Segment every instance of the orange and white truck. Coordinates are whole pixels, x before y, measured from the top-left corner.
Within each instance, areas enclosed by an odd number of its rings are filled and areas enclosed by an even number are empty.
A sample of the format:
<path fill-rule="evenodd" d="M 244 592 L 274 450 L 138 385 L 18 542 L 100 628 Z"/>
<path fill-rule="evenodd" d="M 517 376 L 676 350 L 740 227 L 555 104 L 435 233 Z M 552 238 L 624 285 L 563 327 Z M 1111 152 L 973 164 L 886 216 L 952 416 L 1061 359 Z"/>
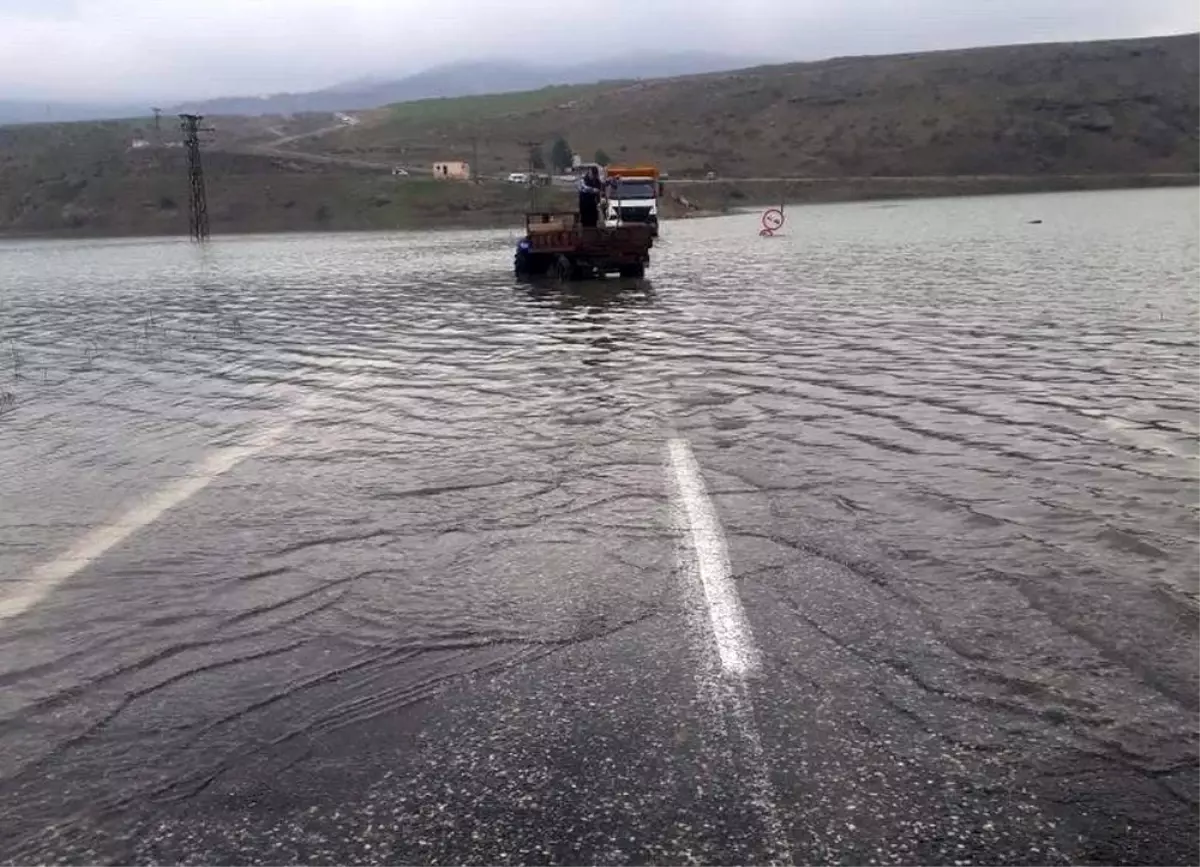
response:
<path fill-rule="evenodd" d="M 649 165 L 622 166 L 613 165 L 607 167 L 605 173 L 605 191 L 606 195 L 601 214 L 604 226 L 611 227 L 633 224 L 643 224 L 649 226 L 653 237 L 657 237 L 659 222 L 659 201 L 663 193 L 662 178 L 657 167 Z"/>

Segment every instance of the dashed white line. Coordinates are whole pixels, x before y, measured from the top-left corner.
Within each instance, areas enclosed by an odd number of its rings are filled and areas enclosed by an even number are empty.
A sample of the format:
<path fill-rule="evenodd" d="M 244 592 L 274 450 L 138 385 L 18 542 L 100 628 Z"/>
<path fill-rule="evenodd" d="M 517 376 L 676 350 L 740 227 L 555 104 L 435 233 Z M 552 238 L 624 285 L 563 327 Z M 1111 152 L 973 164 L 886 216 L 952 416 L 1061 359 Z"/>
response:
<path fill-rule="evenodd" d="M 708 496 L 699 465 L 687 440 L 672 437 L 668 442 L 673 512 L 677 532 L 690 541 L 690 550 L 681 550 L 681 574 L 697 630 L 710 633 L 722 677 L 698 677 L 702 688 L 722 716 L 733 723 L 730 731 L 745 753 L 749 773 L 745 780 L 751 800 L 761 814 L 772 864 L 792 864 L 790 845 L 775 803 L 775 794 L 755 716 L 748 679 L 761 670 L 761 660 L 732 577 L 727 546 L 714 505 Z"/>
<path fill-rule="evenodd" d="M 695 552 L 698 572 L 711 623 L 717 651 L 723 669 L 730 674 L 746 677 L 759 669 L 760 659 L 735 586 L 732 580 L 727 547 L 715 510 L 708 496 L 697 462 L 687 441 L 676 437 L 667 443 L 678 495 Z"/>
<path fill-rule="evenodd" d="M 181 504 L 204 489 L 216 479 L 253 455 L 274 445 L 293 424 L 290 420 L 261 432 L 246 443 L 217 450 L 200 462 L 191 473 L 174 481 L 120 515 L 114 520 L 87 533 L 59 556 L 35 568 L 25 578 L 20 589 L 13 595 L 0 599 L 0 622 L 22 614 L 44 600 L 62 583 L 138 531 L 155 521 L 165 512 Z"/>

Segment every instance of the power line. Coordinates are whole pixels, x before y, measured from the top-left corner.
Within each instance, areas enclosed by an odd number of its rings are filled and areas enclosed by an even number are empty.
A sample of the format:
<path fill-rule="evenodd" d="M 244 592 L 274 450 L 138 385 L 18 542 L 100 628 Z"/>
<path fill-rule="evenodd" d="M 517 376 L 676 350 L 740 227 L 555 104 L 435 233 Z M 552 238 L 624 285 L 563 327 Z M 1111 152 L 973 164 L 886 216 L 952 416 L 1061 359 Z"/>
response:
<path fill-rule="evenodd" d="M 537 186 L 534 182 L 534 158 L 535 149 L 540 148 L 541 143 L 537 141 L 521 141 L 518 144 L 526 149 L 527 154 L 528 168 L 527 182 L 530 190 L 530 198 L 529 211 L 536 211 L 536 192 Z"/>
<path fill-rule="evenodd" d="M 187 150 L 189 185 L 189 231 L 193 240 L 204 241 L 209 237 L 209 228 L 204 177 L 200 149 L 199 132 L 211 130 L 199 128 L 202 115 L 180 114 L 181 124 L 184 135 L 184 143 Z"/>

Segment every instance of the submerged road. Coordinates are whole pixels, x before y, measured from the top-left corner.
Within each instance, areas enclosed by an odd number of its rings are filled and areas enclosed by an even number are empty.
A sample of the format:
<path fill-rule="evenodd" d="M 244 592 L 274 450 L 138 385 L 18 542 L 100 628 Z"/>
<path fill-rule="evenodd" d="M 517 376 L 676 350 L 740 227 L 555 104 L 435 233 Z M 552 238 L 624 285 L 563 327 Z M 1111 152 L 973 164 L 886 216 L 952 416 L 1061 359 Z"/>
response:
<path fill-rule="evenodd" d="M 752 216 L 671 224 L 647 281 L 562 287 L 513 285 L 507 272 L 512 239 L 497 233 L 221 239 L 202 251 L 171 240 L 0 245 L 0 307 L 8 347 L 0 411 L 0 859 L 6 863 L 1193 863 L 1197 857 L 1196 379 L 1194 198 L 1186 190 L 795 208 L 784 237 L 759 240 Z"/>

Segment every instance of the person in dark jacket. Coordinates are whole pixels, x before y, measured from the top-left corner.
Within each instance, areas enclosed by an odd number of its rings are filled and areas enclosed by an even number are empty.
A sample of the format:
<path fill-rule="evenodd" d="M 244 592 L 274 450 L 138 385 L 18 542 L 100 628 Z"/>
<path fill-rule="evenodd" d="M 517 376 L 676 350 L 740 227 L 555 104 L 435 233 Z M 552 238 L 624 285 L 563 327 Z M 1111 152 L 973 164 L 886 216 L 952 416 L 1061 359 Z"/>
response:
<path fill-rule="evenodd" d="M 592 166 L 578 181 L 580 222 L 585 227 L 596 227 L 598 223 L 599 211 L 599 198 L 602 187 L 597 167 Z"/>

